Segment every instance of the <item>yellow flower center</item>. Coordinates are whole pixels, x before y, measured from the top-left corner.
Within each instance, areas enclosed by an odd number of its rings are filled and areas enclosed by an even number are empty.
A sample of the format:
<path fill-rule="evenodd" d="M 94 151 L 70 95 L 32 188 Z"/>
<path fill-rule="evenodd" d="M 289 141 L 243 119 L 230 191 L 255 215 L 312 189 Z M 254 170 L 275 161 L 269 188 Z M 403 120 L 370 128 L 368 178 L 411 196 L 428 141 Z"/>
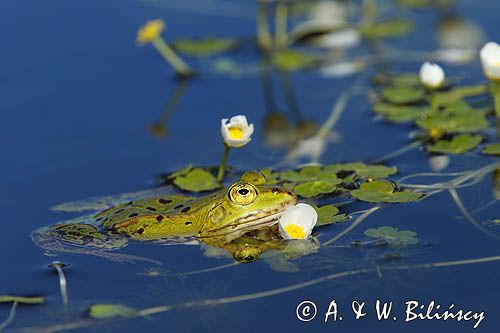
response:
<path fill-rule="evenodd" d="M 289 237 L 295 239 L 304 239 L 306 235 L 305 236 L 305 232 L 303 228 L 297 225 L 293 224 L 288 224 L 290 225 L 285 226 L 284 230 L 285 230 Z"/>
<path fill-rule="evenodd" d="M 151 20 L 153 21 L 148 21 L 138 32 L 137 37 L 137 41 L 141 43 L 145 43 L 150 42 L 157 38 L 160 34 L 164 28 L 164 22 L 161 20 Z"/>
<path fill-rule="evenodd" d="M 243 138 L 243 131 L 240 127 L 236 127 L 234 126 L 228 128 L 229 135 L 231 139 L 235 139 L 238 140 Z"/>

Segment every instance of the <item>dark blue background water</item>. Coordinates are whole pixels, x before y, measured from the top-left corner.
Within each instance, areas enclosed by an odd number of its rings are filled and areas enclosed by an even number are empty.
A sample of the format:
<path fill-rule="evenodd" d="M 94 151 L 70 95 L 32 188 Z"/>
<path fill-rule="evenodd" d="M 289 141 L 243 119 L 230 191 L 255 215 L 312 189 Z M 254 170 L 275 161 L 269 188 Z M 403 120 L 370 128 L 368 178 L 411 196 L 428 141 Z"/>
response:
<path fill-rule="evenodd" d="M 219 133 L 219 118 L 243 113 L 257 126 L 254 140 L 246 148 L 232 153 L 230 163 L 239 169 L 265 167 L 279 162 L 286 153 L 265 147 L 262 129 L 265 111 L 259 76 L 254 74 L 236 78 L 210 73 L 207 64 L 189 60 L 206 73 L 188 83 L 185 93 L 167 125 L 169 136 L 162 140 L 153 137 L 146 128 L 157 120 L 176 83 L 169 68 L 150 46 L 136 47 L 135 40 L 136 29 L 150 18 L 163 18 L 167 26 L 164 35 L 168 40 L 184 36 L 235 35 L 251 39 L 254 33 L 253 3 L 223 1 L 213 4 L 177 1 L 172 4 L 142 1 L 41 1 L 5 0 L 0 3 L 0 138 L 2 142 L 0 202 L 1 244 L 0 268 L 0 294 L 39 294 L 48 296 L 48 304 L 38 307 L 20 306 L 15 321 L 10 328 L 52 324 L 77 317 L 85 318 L 85 308 L 96 302 L 116 302 L 139 308 L 206 298 L 224 297 L 272 289 L 360 266 L 373 269 L 373 260 L 354 250 L 322 249 L 319 254 L 300 259 L 301 272 L 295 273 L 274 273 L 264 261 L 186 277 L 149 277 L 137 274 L 152 266 L 148 264 L 120 264 L 82 255 L 63 255 L 57 258 L 72 265 L 67 269 L 71 314 L 63 313 L 60 306 L 57 279 L 46 266 L 53 260 L 31 242 L 29 234 L 33 229 L 78 215 L 49 211 L 54 204 L 96 196 L 153 188 L 157 175 L 189 164 L 217 165 L 223 150 Z M 372 273 L 343 278 L 277 296 L 219 306 L 169 312 L 146 319 L 136 319 L 98 327 L 94 331 L 192 331 L 196 329 L 216 329 L 222 332 L 266 330 L 289 331 L 307 330 L 380 331 L 471 331 L 472 323 L 442 322 L 375 322 L 372 303 L 375 299 L 392 300 L 401 318 L 404 301 L 414 299 L 424 302 L 435 300 L 446 308 L 451 302 L 464 309 L 485 310 L 487 319 L 478 328 L 484 332 L 495 332 L 499 324 L 497 299 L 500 289 L 497 282 L 500 270 L 497 263 L 468 266 L 383 273 L 381 278 Z M 480 233 L 463 219 L 457 219 L 459 212 L 448 195 L 443 193 L 417 204 L 389 207 L 372 216 L 344 239 L 344 243 L 361 238 L 365 228 L 389 225 L 418 232 L 422 245 L 407 252 L 401 263 L 435 262 L 497 255 L 500 249 L 497 241 Z M 357 98 L 350 102 L 336 130 L 342 134 L 342 142 L 330 146 L 322 162 L 368 160 L 408 144 L 408 128 L 374 122 L 366 98 Z M 352 84 L 352 78 L 334 80 L 322 78 L 315 72 L 293 73 L 295 91 L 303 113 L 318 123 L 326 118 L 336 98 Z M 227 260 L 205 258 L 198 247 L 141 245 L 125 250 L 163 262 L 163 271 L 180 272 L 202 269 L 232 262 Z M 324 324 L 320 315 L 313 323 L 301 323 L 295 317 L 295 306 L 304 299 L 315 300 L 323 313 L 331 299 L 335 299 L 346 313 L 353 299 L 368 301 L 371 310 L 366 320 L 354 321 L 348 312 L 343 322 Z M 499 1 L 459 1 L 457 12 L 480 24 L 491 39 L 498 37 Z M 393 46 L 417 50 L 432 50 L 436 45 L 434 31 L 437 16 L 428 10 L 412 14 L 417 21 L 417 31 L 412 36 L 390 42 Z M 464 201 L 472 210 L 491 200 L 491 178 L 487 177 L 479 186 L 461 192 Z M 394 162 L 404 174 L 428 170 L 426 153 L 414 151 Z M 479 63 L 464 68 L 447 66 L 447 72 L 462 75 L 472 82 L 483 81 Z M 249 44 L 230 56 L 243 63 L 258 63 L 258 51 Z M 464 158 L 452 161 L 452 169 L 461 171 L 487 162 Z M 476 218 L 499 218 L 497 204 Z M 332 226 L 323 231 L 322 239 L 327 240 L 344 227 Z M 394 67 L 416 71 L 420 64 L 406 62 Z M 7 317 L 9 306 L 0 306 L 0 317 Z M 325 257 L 330 265 L 314 264 Z M 360 54 L 369 52 L 369 48 L 361 47 Z"/>

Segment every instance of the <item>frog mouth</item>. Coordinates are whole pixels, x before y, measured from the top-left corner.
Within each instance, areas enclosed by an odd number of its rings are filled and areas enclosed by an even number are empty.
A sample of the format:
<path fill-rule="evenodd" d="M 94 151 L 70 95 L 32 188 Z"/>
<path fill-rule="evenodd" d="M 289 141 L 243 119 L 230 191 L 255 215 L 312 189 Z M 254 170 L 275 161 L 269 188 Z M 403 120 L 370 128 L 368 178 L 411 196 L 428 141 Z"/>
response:
<path fill-rule="evenodd" d="M 281 209 L 277 209 L 270 212 L 266 212 L 258 214 L 250 214 L 239 218 L 235 220 L 235 221 L 220 228 L 215 229 L 207 230 L 207 235 L 201 236 L 201 238 L 205 237 L 209 237 L 224 236 L 232 234 L 238 235 L 242 232 L 258 229 L 262 227 L 269 226 L 273 225 L 278 222 L 279 217 L 282 215 L 286 207 L 286 206 Z"/>

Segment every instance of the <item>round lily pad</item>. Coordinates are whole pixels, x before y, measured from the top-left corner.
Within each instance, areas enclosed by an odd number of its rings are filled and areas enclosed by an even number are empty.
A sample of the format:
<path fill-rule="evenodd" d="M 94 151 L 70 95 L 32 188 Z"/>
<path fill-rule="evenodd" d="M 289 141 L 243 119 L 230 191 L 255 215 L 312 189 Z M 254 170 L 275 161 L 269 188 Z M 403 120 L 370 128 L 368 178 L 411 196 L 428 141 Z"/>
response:
<path fill-rule="evenodd" d="M 500 143 L 496 143 L 496 144 L 487 145 L 483 150 L 482 152 L 485 154 L 492 155 L 499 155 L 500 157 Z"/>
<path fill-rule="evenodd" d="M 290 170 L 284 171 L 280 174 L 280 178 L 287 181 L 298 182 L 312 180 L 316 179 L 319 174 L 323 172 L 321 167 L 311 166 L 313 167 L 307 166 L 309 167 L 304 167 L 302 168 L 298 171 Z"/>
<path fill-rule="evenodd" d="M 199 168 L 195 168 L 182 175 L 176 177 L 173 181 L 174 184 L 180 188 L 187 191 L 196 192 L 206 191 L 216 189 L 221 187 L 221 186 L 214 176 L 209 172 L 203 169 Z"/>
<path fill-rule="evenodd" d="M 325 205 L 320 207 L 314 206 L 318 214 L 318 218 L 316 226 L 319 226 L 342 222 L 349 220 L 349 217 L 345 214 L 338 214 L 339 210 L 336 206 L 332 205 Z"/>
<path fill-rule="evenodd" d="M 400 231 L 396 228 L 387 226 L 383 226 L 378 228 L 372 228 L 368 229 L 364 232 L 365 236 L 376 239 L 383 240 L 387 241 L 390 245 L 399 247 L 416 244 L 420 241 L 415 237 L 417 233 L 408 230 Z"/>
<path fill-rule="evenodd" d="M 367 25 L 365 25 L 360 28 L 360 32 L 366 37 L 371 38 L 383 38 L 400 36 L 408 34 L 412 30 L 413 26 L 413 22 L 407 19 L 394 19 Z"/>
<path fill-rule="evenodd" d="M 467 97 L 471 97 L 483 95 L 488 93 L 488 85 L 475 85 L 473 86 L 465 86 L 457 87 L 447 91 L 441 92 L 436 93 L 433 97 L 433 102 L 441 106 L 444 106 L 452 104 L 462 100 Z"/>
<path fill-rule="evenodd" d="M 376 180 L 369 182 L 365 182 L 361 184 L 359 189 L 351 191 L 351 196 L 358 199 L 362 201 L 371 202 L 379 202 L 396 203 L 411 202 L 419 200 L 423 195 L 423 193 L 414 192 L 410 191 L 401 191 L 395 192 L 393 185 L 386 181 Z"/>
<path fill-rule="evenodd" d="M 395 123 L 412 122 L 426 114 L 431 112 L 431 108 L 423 106 L 418 106 L 396 105 L 384 103 L 378 103 L 373 106 L 375 112 L 380 114 L 387 120 Z"/>
<path fill-rule="evenodd" d="M 457 109 L 446 109 L 440 112 L 433 113 L 416 121 L 416 124 L 420 127 L 427 130 L 436 129 L 440 130 L 446 133 L 460 133 L 475 132 L 487 128 L 489 125 L 484 113 L 476 110 L 463 110 L 457 111 Z"/>
<path fill-rule="evenodd" d="M 133 317 L 138 313 L 133 309 L 120 304 L 93 304 L 89 309 L 89 316 L 96 319 L 106 319 L 116 317 Z"/>
<path fill-rule="evenodd" d="M 269 168 L 264 169 L 260 170 L 260 173 L 264 176 L 265 180 L 265 184 L 275 184 L 277 183 L 280 176 L 280 174 L 276 172 L 273 172 L 273 170 Z"/>
<path fill-rule="evenodd" d="M 315 65 L 317 61 L 316 57 L 310 54 L 288 49 L 290 50 L 279 51 L 273 54 L 272 59 L 273 65 L 279 69 L 287 71 L 292 71 L 309 68 Z"/>
<path fill-rule="evenodd" d="M 359 177 L 366 178 L 371 178 L 375 179 L 380 178 L 385 178 L 398 172 L 396 167 L 390 167 L 382 165 L 368 165 L 361 162 L 354 162 L 352 163 L 346 163 L 341 166 L 342 170 L 350 171 L 354 171 Z"/>
<path fill-rule="evenodd" d="M 430 152 L 448 154 L 461 154 L 466 152 L 472 150 L 478 146 L 482 140 L 482 136 L 478 135 L 461 134 L 454 137 L 450 141 L 446 140 L 438 140 L 435 144 L 427 146 L 427 150 Z"/>
<path fill-rule="evenodd" d="M 383 89 L 381 93 L 382 98 L 386 101 L 391 103 L 398 104 L 406 104 L 415 103 L 421 101 L 425 98 L 425 90 L 419 87 L 405 86 L 391 86 Z"/>
<path fill-rule="evenodd" d="M 301 183 L 293 188 L 295 193 L 303 197 L 313 197 L 322 194 L 326 194 L 334 192 L 337 188 L 338 184 L 342 183 L 342 180 L 338 178 L 334 175 L 323 175 L 320 179 L 313 181 L 309 181 Z"/>

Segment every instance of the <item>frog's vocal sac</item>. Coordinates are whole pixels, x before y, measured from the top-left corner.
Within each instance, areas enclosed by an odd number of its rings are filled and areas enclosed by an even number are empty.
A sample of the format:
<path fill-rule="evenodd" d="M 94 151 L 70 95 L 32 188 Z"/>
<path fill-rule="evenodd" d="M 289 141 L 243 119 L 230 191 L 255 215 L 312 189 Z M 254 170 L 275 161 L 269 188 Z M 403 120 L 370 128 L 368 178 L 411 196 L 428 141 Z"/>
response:
<path fill-rule="evenodd" d="M 274 225 L 287 206 L 296 204 L 297 198 L 294 193 L 281 187 L 263 185 L 264 181 L 251 182 L 240 180 L 223 190 L 198 198 L 181 195 L 158 196 L 129 202 L 117 205 L 97 213 L 86 223 L 61 223 L 38 229 L 31 233 L 32 240 L 39 246 L 49 251 L 79 252 L 75 249 L 89 248 L 95 250 L 114 250 L 126 246 L 130 240 L 141 241 L 160 241 L 172 239 L 177 240 L 193 237 L 210 245 L 224 248 L 238 259 L 241 253 L 251 253 L 251 249 L 259 248 L 258 254 L 277 245 L 277 234 L 258 233 L 261 238 L 253 236 L 252 240 L 246 235 L 253 231 Z M 255 254 L 246 257 L 255 259 Z"/>

